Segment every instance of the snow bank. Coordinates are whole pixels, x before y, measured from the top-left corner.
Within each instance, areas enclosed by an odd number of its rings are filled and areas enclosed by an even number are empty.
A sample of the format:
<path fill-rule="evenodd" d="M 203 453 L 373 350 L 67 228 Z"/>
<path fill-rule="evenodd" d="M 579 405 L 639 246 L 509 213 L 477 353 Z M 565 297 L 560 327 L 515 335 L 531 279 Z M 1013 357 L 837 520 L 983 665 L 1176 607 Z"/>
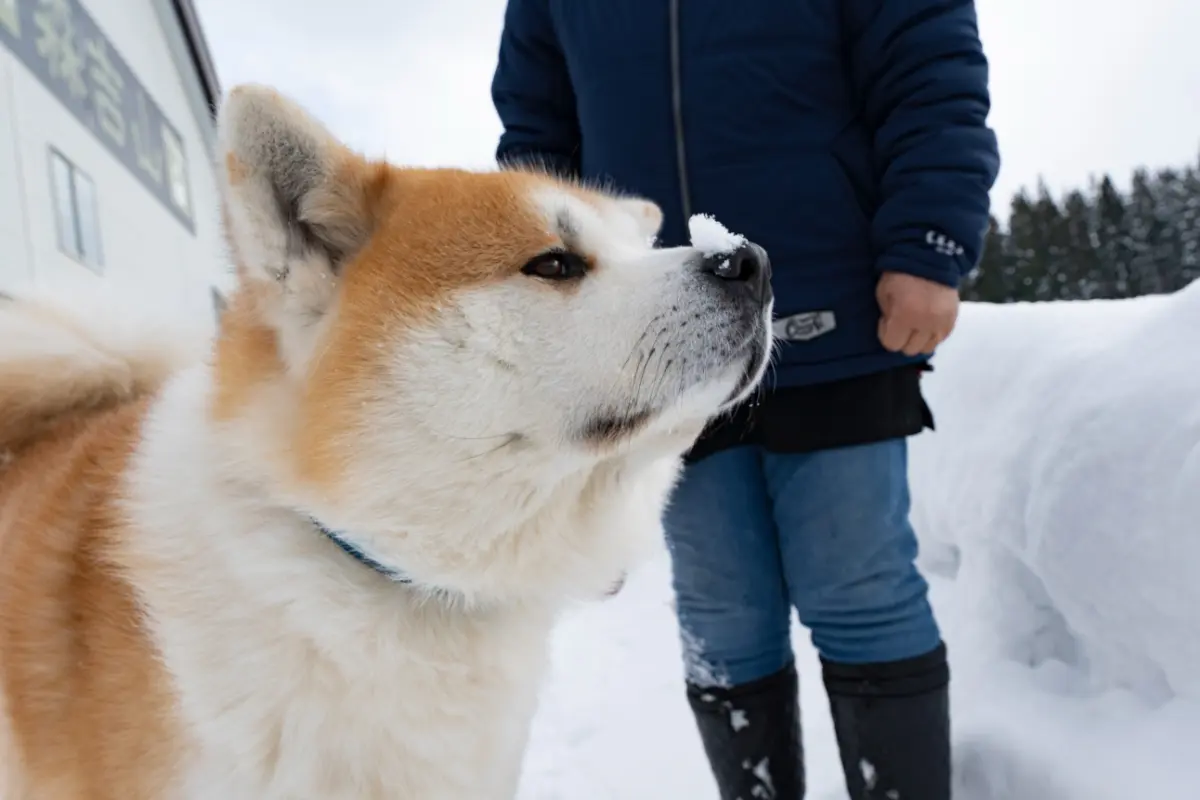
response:
<path fill-rule="evenodd" d="M 1200 699 L 1200 286 L 1199 282 L 1174 295 L 1127 300 L 999 306 L 965 305 L 958 329 L 936 357 L 925 388 L 939 428 L 913 441 L 914 520 L 922 536 L 929 569 L 957 579 L 964 589 L 956 601 L 969 607 L 974 626 L 961 644 L 974 658 L 1009 657 L 1034 665 L 1053 658 L 1084 671 L 1092 689 L 1124 687 L 1157 702 L 1179 694 Z"/>
<path fill-rule="evenodd" d="M 965 308 L 958 331 L 936 357 L 936 372 L 926 378 L 939 429 L 913 441 L 914 518 L 922 538 L 935 607 L 951 649 L 956 800 L 1196 800 L 1194 765 L 1200 734 L 1200 403 L 1200 287 L 1199 283 L 1174 296 L 1115 302 Z M 684 697 L 680 648 L 670 602 L 669 570 L 665 552 L 611 601 L 587 607 L 566 620 L 554 639 L 554 669 L 534 725 L 520 800 L 716 800 L 717 795 Z M 846 800 L 817 661 L 803 630 L 795 629 L 811 799 Z"/>

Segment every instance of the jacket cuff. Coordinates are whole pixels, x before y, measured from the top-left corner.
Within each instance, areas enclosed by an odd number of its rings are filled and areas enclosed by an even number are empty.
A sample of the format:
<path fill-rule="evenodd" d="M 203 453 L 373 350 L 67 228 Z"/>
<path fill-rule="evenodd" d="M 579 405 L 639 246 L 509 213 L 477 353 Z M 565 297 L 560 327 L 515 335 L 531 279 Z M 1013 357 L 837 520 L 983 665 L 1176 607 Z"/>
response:
<path fill-rule="evenodd" d="M 950 255 L 925 246 L 923 242 L 919 244 L 908 244 L 892 248 L 877 259 L 876 265 L 878 272 L 897 272 L 911 275 L 935 282 L 955 289 L 959 288 L 965 273 L 970 271 L 969 261 L 962 254 Z"/>
<path fill-rule="evenodd" d="M 540 150 L 526 149 L 520 150 L 514 149 L 498 154 L 497 161 L 500 168 L 527 168 L 544 171 L 566 180 L 577 178 L 577 168 L 573 159 L 559 154 Z"/>

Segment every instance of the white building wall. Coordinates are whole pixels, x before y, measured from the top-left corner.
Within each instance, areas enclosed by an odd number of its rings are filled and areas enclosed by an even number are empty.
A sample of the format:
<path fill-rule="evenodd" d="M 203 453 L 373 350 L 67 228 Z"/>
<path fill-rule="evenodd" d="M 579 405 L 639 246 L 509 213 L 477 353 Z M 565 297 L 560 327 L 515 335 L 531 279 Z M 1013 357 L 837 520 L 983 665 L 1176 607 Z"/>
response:
<path fill-rule="evenodd" d="M 33 279 L 33 256 L 30 250 L 28 223 L 25 206 L 23 169 L 18 154 L 17 144 L 20 128 L 13 101 L 13 56 L 0 47 L 0 289 L 23 283 Z"/>
<path fill-rule="evenodd" d="M 107 148 L 94 131 L 81 123 L 12 52 L 0 44 L 0 288 L 29 281 L 50 286 L 65 280 L 108 280 L 120 286 L 135 284 L 150 297 L 211 309 L 210 287 L 225 288 L 228 279 L 225 253 L 220 231 L 212 157 L 182 81 L 194 79 L 178 73 L 152 0 L 81 0 L 83 6 L 182 138 L 186 155 L 194 231 L 190 231 Z M 95 183 L 104 262 L 101 276 L 62 252 L 58 246 L 49 161 L 49 148 L 54 147 L 91 177 Z M 35 5 L 43 0 L 16 0 Z"/>

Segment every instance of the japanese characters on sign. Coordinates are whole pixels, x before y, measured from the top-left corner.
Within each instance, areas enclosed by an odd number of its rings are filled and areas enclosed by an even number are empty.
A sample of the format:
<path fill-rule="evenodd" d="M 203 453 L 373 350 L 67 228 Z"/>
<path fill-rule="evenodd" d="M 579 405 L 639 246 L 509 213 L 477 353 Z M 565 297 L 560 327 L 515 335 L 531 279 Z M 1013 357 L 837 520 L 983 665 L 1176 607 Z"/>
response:
<path fill-rule="evenodd" d="M 189 231 L 194 232 L 191 198 L 182 138 L 89 14 L 82 7 L 79 0 L 0 0 L 0 41 L 56 96 Z"/>

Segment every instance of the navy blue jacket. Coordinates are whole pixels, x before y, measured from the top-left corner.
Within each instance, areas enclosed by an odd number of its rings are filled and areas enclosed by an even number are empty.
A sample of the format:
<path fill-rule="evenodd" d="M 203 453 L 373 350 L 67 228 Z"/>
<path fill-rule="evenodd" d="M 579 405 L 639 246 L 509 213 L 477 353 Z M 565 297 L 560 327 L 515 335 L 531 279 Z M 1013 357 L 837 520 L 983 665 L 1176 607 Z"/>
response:
<path fill-rule="evenodd" d="M 989 102 L 987 71 L 972 0 L 509 0 L 491 95 L 505 129 L 496 154 L 501 162 L 532 160 L 585 179 L 602 181 L 658 201 L 666 214 L 660 242 L 667 247 L 687 242 L 687 216 L 704 212 L 767 248 L 773 263 L 777 320 L 797 315 L 782 348 L 777 375 L 778 384 L 798 386 L 881 372 L 912 359 L 886 352 L 879 343 L 875 286 L 881 271 L 904 271 L 953 286 L 978 263 L 988 220 L 989 192 L 999 167 L 996 139 L 986 124 Z"/>

